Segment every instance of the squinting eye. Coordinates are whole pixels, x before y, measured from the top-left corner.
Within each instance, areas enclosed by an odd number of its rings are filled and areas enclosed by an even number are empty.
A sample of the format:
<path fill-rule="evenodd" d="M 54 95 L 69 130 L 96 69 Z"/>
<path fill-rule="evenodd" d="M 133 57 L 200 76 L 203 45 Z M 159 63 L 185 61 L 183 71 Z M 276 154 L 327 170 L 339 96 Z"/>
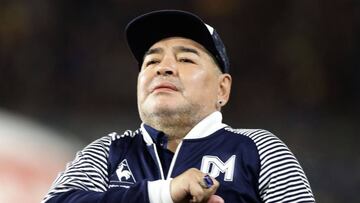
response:
<path fill-rule="evenodd" d="M 148 60 L 150 61 L 146 62 L 146 66 L 147 66 L 158 63 L 160 61 L 158 60 L 152 59 L 154 60 Z"/>
<path fill-rule="evenodd" d="M 182 58 L 178 60 L 181 62 L 186 63 L 194 63 L 194 61 L 190 59 L 186 58 Z"/>

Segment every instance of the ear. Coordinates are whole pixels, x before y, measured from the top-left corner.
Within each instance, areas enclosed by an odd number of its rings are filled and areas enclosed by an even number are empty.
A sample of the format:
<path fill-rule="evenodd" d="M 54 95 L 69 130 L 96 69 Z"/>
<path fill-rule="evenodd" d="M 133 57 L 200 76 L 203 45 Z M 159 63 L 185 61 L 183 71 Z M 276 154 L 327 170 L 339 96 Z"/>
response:
<path fill-rule="evenodd" d="M 228 74 L 224 73 L 226 74 L 221 74 L 219 77 L 219 83 L 218 81 L 219 86 L 218 91 L 218 105 L 221 109 L 222 106 L 225 106 L 229 99 L 231 90 L 232 79 L 230 74 Z"/>

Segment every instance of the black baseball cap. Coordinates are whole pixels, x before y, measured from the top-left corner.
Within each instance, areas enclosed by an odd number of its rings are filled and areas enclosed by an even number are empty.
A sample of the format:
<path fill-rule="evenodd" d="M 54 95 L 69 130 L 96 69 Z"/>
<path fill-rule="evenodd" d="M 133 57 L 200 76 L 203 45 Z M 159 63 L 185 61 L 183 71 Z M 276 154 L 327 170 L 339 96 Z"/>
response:
<path fill-rule="evenodd" d="M 195 15 L 189 12 L 178 10 L 158 10 L 147 13 L 137 17 L 130 22 L 125 29 L 126 38 L 130 49 L 140 66 L 142 64 L 144 55 L 153 44 L 165 38 L 172 37 L 183 37 L 194 40 L 206 48 L 213 56 L 223 73 L 229 73 L 229 61 L 224 44 L 214 28 L 204 23 L 202 19 Z"/>

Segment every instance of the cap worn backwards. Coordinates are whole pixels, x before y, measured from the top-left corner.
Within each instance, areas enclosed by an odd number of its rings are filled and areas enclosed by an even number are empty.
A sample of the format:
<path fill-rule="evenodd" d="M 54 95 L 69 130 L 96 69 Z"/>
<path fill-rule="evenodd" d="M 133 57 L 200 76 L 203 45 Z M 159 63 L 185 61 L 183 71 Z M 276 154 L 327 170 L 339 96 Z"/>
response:
<path fill-rule="evenodd" d="M 230 70 L 228 55 L 227 57 L 225 46 L 214 28 L 206 24 L 197 16 L 189 12 L 177 10 L 160 10 L 144 14 L 132 20 L 126 27 L 125 31 L 128 44 L 131 51 L 139 64 L 142 64 L 145 52 L 155 43 L 165 38 L 176 36 L 191 39 L 197 42 L 206 48 L 214 57 L 220 68 L 223 73 L 229 73 L 229 68 Z"/>

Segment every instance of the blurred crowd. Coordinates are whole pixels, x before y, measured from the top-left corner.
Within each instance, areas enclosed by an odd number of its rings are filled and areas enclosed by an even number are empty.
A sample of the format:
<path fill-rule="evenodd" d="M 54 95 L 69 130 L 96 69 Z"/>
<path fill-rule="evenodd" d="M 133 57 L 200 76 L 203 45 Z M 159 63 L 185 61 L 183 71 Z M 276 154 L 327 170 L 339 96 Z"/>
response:
<path fill-rule="evenodd" d="M 360 2 L 355 0 L 315 1 L 282 0 L 278 1 L 252 0 L 179 0 L 175 1 L 85 0 L 31 0 L 1 0 L 0 5 L 0 109 L 22 115 L 61 132 L 64 139 L 76 139 L 85 143 L 111 132 L 137 128 L 140 123 L 137 113 L 136 94 L 136 82 L 138 67 L 127 48 L 123 31 L 127 22 L 134 17 L 148 11 L 167 8 L 188 10 L 196 13 L 216 28 L 226 45 L 232 69 L 233 85 L 230 103 L 224 109 L 224 122 L 236 128 L 264 128 L 273 132 L 286 142 L 300 160 L 312 186 L 318 202 L 360 202 L 360 198 L 356 193 L 360 185 L 360 151 L 357 145 L 360 140 L 356 132 L 360 117 Z M 31 141 L 42 143 L 41 139 Z"/>

